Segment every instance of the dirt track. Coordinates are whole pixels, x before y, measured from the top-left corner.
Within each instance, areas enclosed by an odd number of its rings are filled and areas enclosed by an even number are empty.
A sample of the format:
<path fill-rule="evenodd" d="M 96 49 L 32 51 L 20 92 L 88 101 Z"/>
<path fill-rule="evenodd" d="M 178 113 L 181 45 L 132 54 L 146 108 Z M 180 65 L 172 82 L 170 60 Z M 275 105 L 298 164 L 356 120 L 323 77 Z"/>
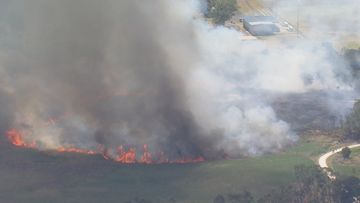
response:
<path fill-rule="evenodd" d="M 335 150 L 330 151 L 324 154 L 318 159 L 318 163 L 321 168 L 324 169 L 324 170 L 329 178 L 333 180 L 336 179 L 336 176 L 332 174 L 333 173 L 327 170 L 325 170 L 329 168 L 329 166 L 327 164 L 327 159 L 337 153 L 342 151 L 341 150 L 345 147 L 342 147 Z M 346 146 L 350 148 L 353 148 L 360 147 L 360 144 L 353 144 L 351 145 Z"/>

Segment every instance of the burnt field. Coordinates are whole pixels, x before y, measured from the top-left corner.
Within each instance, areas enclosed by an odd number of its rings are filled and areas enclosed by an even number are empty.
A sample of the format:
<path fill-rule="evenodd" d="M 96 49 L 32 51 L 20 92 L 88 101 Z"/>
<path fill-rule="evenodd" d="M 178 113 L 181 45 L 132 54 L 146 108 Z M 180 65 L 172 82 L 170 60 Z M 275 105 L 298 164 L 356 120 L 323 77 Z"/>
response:
<path fill-rule="evenodd" d="M 272 96 L 271 98 L 273 107 L 279 118 L 289 123 L 293 130 L 299 133 L 309 130 L 333 130 L 340 127 L 346 115 L 351 109 L 355 100 L 354 95 L 346 92 L 336 92 L 328 93 L 330 92 L 312 91 L 314 92 L 302 93 L 298 93 L 283 95 Z"/>

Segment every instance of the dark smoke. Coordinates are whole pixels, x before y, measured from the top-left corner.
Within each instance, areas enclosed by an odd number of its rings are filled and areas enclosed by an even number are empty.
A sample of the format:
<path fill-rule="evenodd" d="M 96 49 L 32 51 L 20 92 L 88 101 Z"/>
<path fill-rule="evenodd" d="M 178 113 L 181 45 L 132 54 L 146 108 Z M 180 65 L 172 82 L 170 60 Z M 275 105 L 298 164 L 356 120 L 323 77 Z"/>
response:
<path fill-rule="evenodd" d="M 184 77 L 192 66 L 197 53 L 191 24 L 172 13 L 163 0 L 150 1 L 80 0 L 35 0 L 23 2 L 23 26 L 20 30 L 21 34 L 20 42 L 15 49 L 19 57 L 14 62 L 10 77 L 14 80 L 9 85 L 16 100 L 16 107 L 10 109 L 18 114 L 17 121 L 12 125 L 25 126 L 34 135 L 39 143 L 45 148 L 55 147 L 59 145 L 74 144 L 84 147 L 91 147 L 99 143 L 111 149 L 119 145 L 139 147 L 146 144 L 155 151 L 164 151 L 172 157 L 195 156 L 213 156 L 209 149 L 213 149 L 210 135 L 204 136 L 203 130 L 197 125 L 187 104 Z M 55 126 L 45 128 L 40 124 L 46 122 L 49 118 L 60 120 Z M 8 75 L 11 67 L 5 67 Z"/>

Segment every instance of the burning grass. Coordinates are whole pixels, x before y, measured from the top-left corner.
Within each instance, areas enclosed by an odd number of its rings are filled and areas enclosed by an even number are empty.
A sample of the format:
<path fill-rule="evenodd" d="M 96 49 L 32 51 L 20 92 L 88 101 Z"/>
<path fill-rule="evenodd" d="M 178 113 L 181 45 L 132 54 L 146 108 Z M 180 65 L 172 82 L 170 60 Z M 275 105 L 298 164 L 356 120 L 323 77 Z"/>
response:
<path fill-rule="evenodd" d="M 205 161 L 204 157 L 199 156 L 194 158 L 192 157 L 183 157 L 175 159 L 168 159 L 164 152 L 158 152 L 155 157 L 148 149 L 148 146 L 144 143 L 143 148 L 140 154 L 135 147 L 131 147 L 127 149 L 121 145 L 117 148 L 115 155 L 108 149 L 102 145 L 98 145 L 97 149 L 85 149 L 79 148 L 72 146 L 63 146 L 50 150 L 59 153 L 75 153 L 89 155 L 102 155 L 104 159 L 113 161 L 124 164 L 136 164 L 134 163 L 143 164 L 153 164 L 176 163 L 180 164 L 191 163 L 197 163 Z M 14 146 L 21 148 L 28 148 L 38 150 L 42 150 L 35 141 L 29 141 L 25 139 L 24 134 L 20 131 L 16 129 L 11 129 L 6 132 L 6 136 L 10 143 Z"/>

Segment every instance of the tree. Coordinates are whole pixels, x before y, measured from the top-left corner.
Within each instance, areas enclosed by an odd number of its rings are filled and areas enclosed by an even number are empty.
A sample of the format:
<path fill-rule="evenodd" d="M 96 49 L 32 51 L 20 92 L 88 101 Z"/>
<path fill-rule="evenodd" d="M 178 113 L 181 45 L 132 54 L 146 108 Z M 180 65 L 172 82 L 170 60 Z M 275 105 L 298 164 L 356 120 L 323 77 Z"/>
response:
<path fill-rule="evenodd" d="M 350 157 L 351 151 L 349 147 L 344 147 L 343 149 L 342 147 L 341 153 L 344 159 L 349 159 Z"/>
<path fill-rule="evenodd" d="M 356 101 L 351 112 L 346 118 L 345 123 L 344 121 L 343 128 L 345 137 L 353 139 L 360 139 L 360 101 Z"/>
<path fill-rule="evenodd" d="M 237 9 L 237 4 L 236 0 L 208 0 L 208 9 L 207 16 L 213 19 L 214 23 L 217 24 L 224 24 L 225 21 L 228 20 Z"/>

